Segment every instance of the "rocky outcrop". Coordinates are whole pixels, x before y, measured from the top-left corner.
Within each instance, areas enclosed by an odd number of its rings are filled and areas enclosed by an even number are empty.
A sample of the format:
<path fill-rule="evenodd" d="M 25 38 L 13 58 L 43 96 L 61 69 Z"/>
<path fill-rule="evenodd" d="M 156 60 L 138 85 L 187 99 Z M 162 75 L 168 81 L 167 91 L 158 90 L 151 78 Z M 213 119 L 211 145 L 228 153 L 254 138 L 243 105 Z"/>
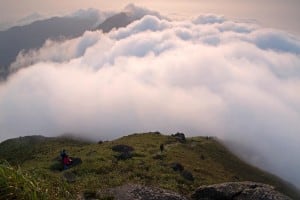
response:
<path fill-rule="evenodd" d="M 190 181 L 194 181 L 194 177 L 192 173 L 190 171 L 184 170 L 180 173 L 183 178 Z"/>
<path fill-rule="evenodd" d="M 134 151 L 134 148 L 130 146 L 121 144 L 120 145 L 116 145 L 112 147 L 112 150 L 118 152 L 125 153 L 129 152 Z"/>
<path fill-rule="evenodd" d="M 182 142 L 180 143 L 185 143 L 186 142 L 186 138 L 184 133 L 180 133 L 178 132 L 175 134 L 170 135 L 178 140 L 176 141 Z"/>
<path fill-rule="evenodd" d="M 126 200 L 190 200 L 188 199 L 197 200 L 292 200 L 292 199 L 276 191 L 273 186 L 268 185 L 260 183 L 250 182 L 230 182 L 226 183 L 218 184 L 207 186 L 201 186 L 192 194 L 190 198 L 181 195 L 174 192 L 158 188 L 134 184 L 128 184 L 114 188 L 110 188 L 106 190 L 101 190 L 97 192 L 85 192 L 79 199 L 83 200 L 92 199 L 103 199 Z"/>
<path fill-rule="evenodd" d="M 193 200 L 291 200 L 290 198 L 276 191 L 273 186 L 268 185 L 259 183 L 251 182 L 232 182 L 228 183 L 225 183 L 207 186 L 202 186 L 197 189 L 191 196 Z"/>
<path fill-rule="evenodd" d="M 139 185 L 127 184 L 129 185 L 125 185 L 118 187 L 109 189 L 108 191 L 100 191 L 96 194 L 96 198 L 106 198 L 110 198 L 116 200 L 187 200 L 187 198 L 171 191 L 166 190 L 158 188 L 150 187 Z"/>
<path fill-rule="evenodd" d="M 112 150 L 121 153 L 117 155 L 115 155 L 115 156 L 117 160 L 124 160 L 131 159 L 133 157 L 132 152 L 133 150 L 134 152 L 134 148 L 130 146 L 121 144 L 120 145 L 116 145 L 112 147 Z"/>
<path fill-rule="evenodd" d="M 176 163 L 171 163 L 171 168 L 175 171 L 183 172 L 182 171 L 184 170 L 184 166 L 182 164 L 175 162 Z"/>

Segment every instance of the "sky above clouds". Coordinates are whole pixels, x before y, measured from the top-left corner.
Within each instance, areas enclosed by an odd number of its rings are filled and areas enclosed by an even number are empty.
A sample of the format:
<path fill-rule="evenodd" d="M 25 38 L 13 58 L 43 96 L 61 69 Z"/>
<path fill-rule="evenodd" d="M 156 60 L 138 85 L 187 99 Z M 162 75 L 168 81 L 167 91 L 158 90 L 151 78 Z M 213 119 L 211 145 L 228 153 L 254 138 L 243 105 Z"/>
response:
<path fill-rule="evenodd" d="M 194 18 L 183 20 L 166 20 L 154 15 L 148 15 L 124 28 L 105 34 L 99 31 L 86 32 L 81 37 L 64 41 L 47 41 L 41 49 L 21 53 L 11 67 L 16 69 L 23 68 L 0 85 L 0 140 L 24 135 L 41 134 L 48 136 L 55 136 L 64 133 L 72 133 L 96 140 L 111 139 L 135 132 L 158 131 L 165 133 L 184 132 L 189 136 L 200 135 L 216 136 L 226 142 L 230 143 L 233 150 L 247 160 L 284 178 L 300 187 L 300 177 L 298 171 L 300 167 L 299 153 L 300 134 L 300 38 L 281 31 L 262 27 L 254 23 L 232 21 L 221 15 L 205 14 Z M 130 6 L 132 12 L 142 11 L 134 6 Z M 242 151 L 240 147 L 252 151 Z"/>

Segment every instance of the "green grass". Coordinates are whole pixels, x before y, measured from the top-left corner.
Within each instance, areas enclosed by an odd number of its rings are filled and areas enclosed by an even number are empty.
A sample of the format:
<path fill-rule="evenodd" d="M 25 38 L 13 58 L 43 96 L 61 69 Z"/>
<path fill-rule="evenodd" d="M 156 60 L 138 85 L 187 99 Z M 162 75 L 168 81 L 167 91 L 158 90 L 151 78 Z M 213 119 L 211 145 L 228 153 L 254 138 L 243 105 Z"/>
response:
<path fill-rule="evenodd" d="M 43 199 L 47 199 L 47 192 L 42 190 L 39 185 L 38 181 L 36 181 L 32 175 L 28 175 L 27 173 L 22 171 L 21 168 L 14 168 L 7 163 L 5 162 L 4 162 L 0 164 L 0 199 L 8 199 L 6 200 L 15 199 L 32 199 L 36 200 Z"/>
<path fill-rule="evenodd" d="M 249 165 L 242 161 L 232 154 L 216 140 L 211 138 L 201 137 L 189 138 L 186 143 L 178 143 L 172 136 L 161 135 L 150 133 L 143 134 L 134 134 L 109 142 L 105 142 L 101 144 L 97 144 L 65 138 L 47 138 L 38 136 L 21 138 L 6 141 L 0 144 L 0 159 L 8 160 L 14 167 L 9 166 L 12 172 L 18 172 L 18 166 L 22 167 L 22 173 L 27 180 L 34 180 L 36 191 L 44 191 L 45 198 L 52 197 L 49 199 L 73 199 L 84 192 L 89 193 L 95 193 L 99 190 L 104 190 L 108 188 L 122 185 L 128 183 L 137 183 L 164 188 L 187 195 L 201 185 L 213 184 L 231 181 L 255 181 L 269 184 L 275 186 L 278 190 L 295 199 L 300 199 L 298 191 L 293 187 L 274 176 Z M 63 172 L 53 170 L 57 164 L 57 158 L 62 149 L 66 149 L 71 156 L 75 157 L 79 157 L 83 160 L 82 164 L 66 171 L 73 173 L 78 180 L 73 183 L 69 183 L 63 179 Z M 133 158 L 119 162 L 115 157 L 118 153 L 111 150 L 113 145 L 124 144 L 134 147 Z M 182 164 L 184 168 L 192 173 L 195 179 L 193 182 L 184 179 L 179 173 L 174 171 L 169 165 L 174 162 L 178 162 Z M 160 144 L 165 144 L 165 150 L 161 155 L 159 148 Z M 3 180 L 7 180 L 6 176 Z"/>

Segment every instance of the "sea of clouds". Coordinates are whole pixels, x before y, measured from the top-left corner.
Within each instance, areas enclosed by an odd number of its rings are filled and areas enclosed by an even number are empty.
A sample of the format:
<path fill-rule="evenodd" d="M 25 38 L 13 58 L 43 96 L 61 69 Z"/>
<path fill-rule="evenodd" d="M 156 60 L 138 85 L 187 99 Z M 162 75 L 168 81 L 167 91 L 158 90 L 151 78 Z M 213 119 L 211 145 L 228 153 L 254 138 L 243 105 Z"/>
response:
<path fill-rule="evenodd" d="M 153 15 L 148 15 L 126 27 L 104 34 L 100 31 L 86 32 L 79 38 L 58 42 L 48 40 L 41 49 L 20 53 L 17 59 L 10 67 L 16 71 L 6 82 L 0 84 L 0 140 L 25 135 L 40 134 L 48 136 L 55 136 L 64 133 L 71 133 L 97 140 L 115 138 L 135 132 L 159 131 L 167 134 L 179 131 L 189 136 L 203 135 L 215 136 L 230 145 L 231 149 L 248 161 L 282 177 L 300 187 L 300 144 L 300 38 L 282 31 L 262 28 L 255 24 L 236 22 L 217 15 L 207 14 L 189 20 L 173 21 Z"/>

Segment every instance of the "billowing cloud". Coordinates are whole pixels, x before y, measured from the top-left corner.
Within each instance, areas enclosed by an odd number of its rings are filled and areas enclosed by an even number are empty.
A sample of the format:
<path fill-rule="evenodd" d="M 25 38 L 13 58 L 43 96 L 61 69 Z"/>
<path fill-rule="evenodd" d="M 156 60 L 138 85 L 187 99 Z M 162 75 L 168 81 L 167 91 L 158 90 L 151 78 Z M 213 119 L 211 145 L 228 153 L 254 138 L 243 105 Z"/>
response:
<path fill-rule="evenodd" d="M 31 134 L 56 135 L 63 133 L 72 133 L 95 139 L 111 139 L 128 133 L 158 130 L 165 133 L 184 132 L 189 136 L 198 135 L 213 135 L 230 144 L 232 148 L 244 158 L 300 186 L 300 176 L 298 172 L 300 165 L 299 155 L 300 149 L 300 42 L 298 38 L 277 30 L 264 29 L 254 24 L 233 22 L 221 16 L 216 16 L 209 14 L 187 21 L 172 21 L 148 15 L 124 28 L 114 30 L 107 34 L 100 32 L 87 32 L 78 38 L 62 42 L 48 41 L 43 48 L 19 56 L 14 65 L 23 68 L 10 77 L 8 81 L 0 85 L 0 125 L 1 139 Z M 250 154 L 241 150 L 241 146 L 256 153 Z"/>

